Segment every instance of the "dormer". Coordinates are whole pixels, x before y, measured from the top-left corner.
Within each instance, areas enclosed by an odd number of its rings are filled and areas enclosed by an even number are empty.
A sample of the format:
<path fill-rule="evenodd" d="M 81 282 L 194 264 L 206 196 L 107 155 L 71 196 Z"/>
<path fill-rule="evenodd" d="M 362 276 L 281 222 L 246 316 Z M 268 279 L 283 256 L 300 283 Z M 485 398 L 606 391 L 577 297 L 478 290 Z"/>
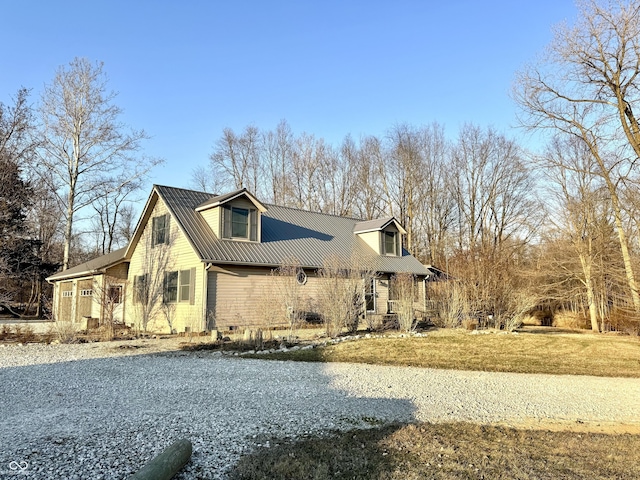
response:
<path fill-rule="evenodd" d="M 225 195 L 214 197 L 195 208 L 200 213 L 218 238 L 231 240 L 261 242 L 261 215 L 268 209 L 249 192 L 245 188 Z"/>
<path fill-rule="evenodd" d="M 354 228 L 354 233 L 379 255 L 394 256 L 402 256 L 402 235 L 407 233 L 397 220 L 392 217 L 384 219 L 366 221 L 357 223 Z"/>

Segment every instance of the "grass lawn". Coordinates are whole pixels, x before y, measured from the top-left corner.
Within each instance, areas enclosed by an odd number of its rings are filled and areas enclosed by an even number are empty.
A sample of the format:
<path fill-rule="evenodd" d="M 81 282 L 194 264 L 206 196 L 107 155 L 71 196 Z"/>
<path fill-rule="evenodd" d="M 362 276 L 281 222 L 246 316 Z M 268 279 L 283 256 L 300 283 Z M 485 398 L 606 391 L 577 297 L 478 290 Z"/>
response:
<path fill-rule="evenodd" d="M 270 448 L 262 447 L 241 459 L 231 474 L 232 479 L 510 479 L 640 479 L 640 436 L 638 428 L 630 428 L 631 433 L 596 433 L 587 431 L 561 431 L 518 429 L 495 425 L 481 425 L 465 423 L 392 425 L 288 442 L 274 439 Z M 516 334 L 488 333 L 474 334 L 461 330 L 432 330 L 424 337 L 362 339 L 312 349 L 261 355 L 255 357 L 285 360 L 331 362 L 351 362 L 450 369 L 640 378 L 640 340 L 636 337 L 570 332 L 549 328 L 527 328 Z M 602 431 L 620 432 L 614 427 Z"/>
<path fill-rule="evenodd" d="M 241 459 L 231 474 L 232 479 L 503 479 L 640 479 L 640 435 L 610 435 L 599 433 L 585 433 L 520 430 L 502 427 L 462 423 L 444 424 L 393 425 L 369 430 L 359 430 L 322 438 L 312 438 L 292 443 L 284 442 L 268 448 L 263 447 Z"/>
<path fill-rule="evenodd" d="M 640 340 L 636 337 L 611 334 L 569 333 L 551 328 L 527 328 L 516 334 L 494 333 L 473 334 L 463 330 L 442 329 L 429 331 L 425 337 L 388 338 L 362 339 L 306 350 L 260 355 L 255 357 L 284 360 L 329 362 L 347 362 L 449 369 L 552 374 L 587 375 L 614 377 L 631 377 L 640 378 Z"/>

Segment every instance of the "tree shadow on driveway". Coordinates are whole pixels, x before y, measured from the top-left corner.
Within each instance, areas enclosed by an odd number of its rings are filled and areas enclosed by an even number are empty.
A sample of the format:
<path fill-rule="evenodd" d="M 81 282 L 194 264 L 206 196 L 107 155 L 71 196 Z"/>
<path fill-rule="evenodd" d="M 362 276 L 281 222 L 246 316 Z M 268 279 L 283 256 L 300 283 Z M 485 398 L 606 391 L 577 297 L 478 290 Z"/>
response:
<path fill-rule="evenodd" d="M 322 364 L 238 359 L 203 353 L 191 354 L 180 353 L 122 356 L 17 367 L 0 368 L 0 402 L 3 406 L 0 427 L 0 476 L 6 472 L 11 462 L 25 462 L 34 478 L 97 478 L 122 478 L 133 473 L 175 440 L 185 437 L 192 441 L 194 451 L 191 461 L 177 478 L 220 478 L 242 455 L 264 445 L 265 439 L 291 439 L 318 435 L 334 431 L 415 421 L 415 406 L 408 400 L 349 394 L 336 386 Z"/>

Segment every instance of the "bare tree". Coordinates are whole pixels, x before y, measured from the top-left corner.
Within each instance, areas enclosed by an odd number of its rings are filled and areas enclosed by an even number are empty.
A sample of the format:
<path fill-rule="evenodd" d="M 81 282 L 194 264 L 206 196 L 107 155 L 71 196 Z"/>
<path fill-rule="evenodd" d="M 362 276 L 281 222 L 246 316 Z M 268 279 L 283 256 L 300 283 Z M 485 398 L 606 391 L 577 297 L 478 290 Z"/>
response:
<path fill-rule="evenodd" d="M 412 332 L 415 326 L 415 313 L 414 304 L 417 288 L 416 281 L 416 277 L 412 274 L 405 272 L 399 272 L 392 277 L 390 283 L 393 290 L 391 294 L 394 299 L 394 310 L 397 316 L 399 329 L 403 332 Z"/>
<path fill-rule="evenodd" d="M 24 172 L 27 165 L 33 158 L 37 145 L 34 134 L 35 123 L 32 110 L 28 103 L 28 90 L 20 89 L 14 99 L 13 105 L 5 105 L 0 101 L 0 303 L 11 310 L 10 302 L 18 302 L 27 304 L 23 314 L 27 314 L 32 305 L 36 304 L 36 315 L 40 314 L 42 284 L 45 273 L 51 273 L 51 266 L 43 261 L 40 242 L 29 218 L 33 203 L 34 184 Z"/>
<path fill-rule="evenodd" d="M 331 337 L 338 336 L 345 327 L 350 334 L 358 330 L 360 316 L 363 312 L 365 305 L 365 287 L 375 275 L 365 258 L 354 253 L 348 260 L 335 255 L 324 258 L 323 267 L 317 271 L 321 284 L 317 300 L 319 312 L 323 319 L 327 335 Z"/>
<path fill-rule="evenodd" d="M 629 176 L 634 175 L 640 152 L 640 128 L 636 114 L 639 100 L 638 77 L 640 70 L 640 4 L 638 0 L 601 3 L 595 0 L 578 2 L 579 16 L 574 26 L 563 24 L 556 29 L 555 36 L 541 60 L 519 73 L 513 95 L 523 111 L 522 124 L 532 129 L 545 128 L 575 136 L 584 142 L 595 162 L 592 173 L 599 175 L 608 189 L 629 290 L 636 312 L 640 312 L 640 298 L 623 217 L 623 206 L 620 199 L 620 188 Z"/>
<path fill-rule="evenodd" d="M 119 248 L 129 241 L 131 234 L 131 202 L 137 200 L 134 195 L 143 187 L 140 179 L 123 179 L 116 180 L 118 186 L 107 182 L 95 187 L 103 193 L 90 205 L 96 214 L 93 218 L 94 233 L 97 245 L 96 253 L 102 255 L 110 252 L 115 248 Z"/>
<path fill-rule="evenodd" d="M 263 141 L 265 170 L 268 172 L 268 183 L 266 189 L 270 190 L 270 200 L 274 203 L 280 205 L 289 205 L 290 197 L 290 184 L 291 167 L 293 148 L 293 135 L 290 127 L 284 119 L 277 126 L 275 131 L 268 131 L 263 136 Z"/>
<path fill-rule="evenodd" d="M 305 317 L 305 309 L 309 300 L 303 294 L 302 290 L 304 282 L 301 279 L 300 274 L 306 279 L 304 272 L 300 266 L 300 262 L 295 258 L 290 258 L 284 260 L 280 266 L 272 272 L 272 278 L 273 290 L 281 308 L 281 314 L 286 320 L 289 328 L 288 337 L 292 342 L 296 330 Z"/>
<path fill-rule="evenodd" d="M 224 128 L 222 137 L 216 142 L 215 148 L 210 157 L 211 168 L 215 175 L 225 178 L 227 182 L 232 182 L 236 189 L 246 188 L 259 196 L 262 192 L 262 177 L 260 156 L 261 148 L 261 137 L 258 129 L 254 126 L 247 126 L 242 134 L 238 136 L 231 128 Z"/>
<path fill-rule="evenodd" d="M 170 236 L 167 243 L 161 243 L 152 246 L 152 232 L 146 233 L 140 241 L 146 243 L 145 255 L 141 260 L 139 274 L 134 276 L 132 283 L 132 300 L 135 317 L 135 324 L 137 329 L 146 332 L 149 324 L 162 312 L 169 324 L 172 329 L 173 309 L 163 307 L 166 284 L 165 273 L 172 270 L 174 265 L 174 259 L 171 253 L 171 247 L 175 239 L 173 235 Z"/>
<path fill-rule="evenodd" d="M 603 254 L 603 244 L 599 242 L 602 206 L 607 204 L 607 197 L 602 195 L 606 191 L 600 177 L 592 174 L 595 162 L 586 145 L 578 137 L 555 137 L 542 161 L 543 170 L 546 174 L 549 184 L 558 186 L 555 190 L 559 210 L 556 215 L 549 217 L 556 219 L 555 226 L 562 232 L 562 236 L 569 241 L 575 255 L 579 261 L 581 274 L 576 276 L 584 287 L 592 330 L 599 331 L 598 312 L 596 303 L 595 280 L 598 257 Z M 571 270 L 564 268 L 565 274 L 571 274 Z"/>
<path fill-rule="evenodd" d="M 384 171 L 385 163 L 383 147 L 380 139 L 374 136 L 368 136 L 361 139 L 354 168 L 354 212 L 359 218 L 370 219 L 377 218 L 384 215 L 386 204 L 383 198 L 381 183 L 381 178 L 385 177 L 379 174 Z"/>
<path fill-rule="evenodd" d="M 39 150 L 39 170 L 44 172 L 42 179 L 52 182 L 51 187 L 57 194 L 65 213 L 63 268 L 68 268 L 70 251 L 74 228 L 74 221 L 78 212 L 105 195 L 103 185 L 111 185 L 110 191 L 117 191 L 126 182 L 140 178 L 160 161 L 136 157 L 142 140 L 148 138 L 144 131 L 128 130 L 119 120 L 122 110 L 113 103 L 117 93 L 107 91 L 107 78 L 102 63 L 93 64 L 85 58 L 75 58 L 67 68 L 59 68 L 51 84 L 46 85 L 42 97 L 41 111 L 42 121 L 42 144 Z"/>

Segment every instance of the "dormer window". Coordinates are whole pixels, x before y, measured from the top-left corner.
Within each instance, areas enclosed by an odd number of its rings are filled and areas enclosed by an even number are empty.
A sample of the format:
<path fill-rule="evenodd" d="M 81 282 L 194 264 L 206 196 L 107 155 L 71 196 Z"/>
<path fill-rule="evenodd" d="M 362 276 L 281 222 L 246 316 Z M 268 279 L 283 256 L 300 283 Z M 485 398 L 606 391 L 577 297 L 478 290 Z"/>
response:
<path fill-rule="evenodd" d="M 219 238 L 255 242 L 259 242 L 261 238 L 261 214 L 268 210 L 254 196 L 245 189 L 243 189 L 224 195 L 214 196 L 194 209 L 200 213 L 215 235 Z"/>
<path fill-rule="evenodd" d="M 402 235 L 407 233 L 394 217 L 382 219 L 362 221 L 357 223 L 354 227 L 354 233 L 375 252 L 380 255 L 393 256 L 403 256 L 401 244 Z"/>
<path fill-rule="evenodd" d="M 249 226 L 248 222 L 249 220 L 249 209 L 231 207 L 231 237 L 236 238 L 248 238 Z"/>
<path fill-rule="evenodd" d="M 258 216 L 256 209 L 231 206 L 225 206 L 223 210 L 223 223 L 224 227 L 223 232 L 223 238 L 257 241 L 258 226 L 257 221 Z"/>
<path fill-rule="evenodd" d="M 381 252 L 385 255 L 389 255 L 398 256 L 398 243 L 397 239 L 398 235 L 398 232 L 392 231 L 383 231 L 383 243 L 382 241 L 383 252 Z"/>

